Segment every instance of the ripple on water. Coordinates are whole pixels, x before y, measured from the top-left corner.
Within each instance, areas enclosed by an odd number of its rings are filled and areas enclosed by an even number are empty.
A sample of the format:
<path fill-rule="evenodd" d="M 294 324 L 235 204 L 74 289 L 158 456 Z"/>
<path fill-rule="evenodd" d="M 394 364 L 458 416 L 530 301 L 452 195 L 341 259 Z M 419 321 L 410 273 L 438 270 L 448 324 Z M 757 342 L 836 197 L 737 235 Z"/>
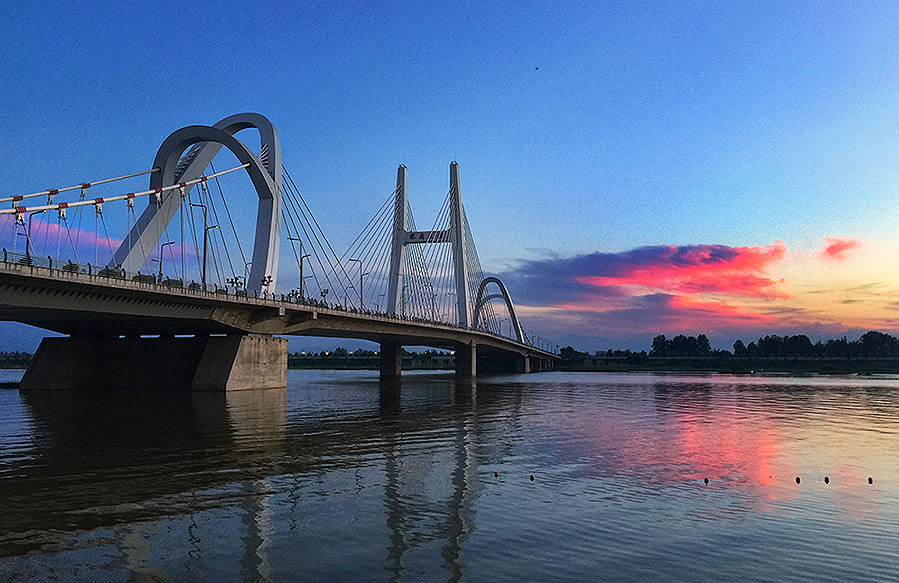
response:
<path fill-rule="evenodd" d="M 697 580 L 792 581 L 826 579 L 877 581 L 899 578 L 899 466 L 894 449 L 899 430 L 899 378 L 555 373 L 478 379 L 476 384 L 455 382 L 451 375 L 420 374 L 405 376 L 399 391 L 366 372 L 291 371 L 289 390 L 228 395 L 97 392 L 32 395 L 0 390 L 0 572 L 1 580 L 62 578 L 208 580 L 286 580 L 301 574 L 312 579 L 428 579 L 676 581 Z"/>

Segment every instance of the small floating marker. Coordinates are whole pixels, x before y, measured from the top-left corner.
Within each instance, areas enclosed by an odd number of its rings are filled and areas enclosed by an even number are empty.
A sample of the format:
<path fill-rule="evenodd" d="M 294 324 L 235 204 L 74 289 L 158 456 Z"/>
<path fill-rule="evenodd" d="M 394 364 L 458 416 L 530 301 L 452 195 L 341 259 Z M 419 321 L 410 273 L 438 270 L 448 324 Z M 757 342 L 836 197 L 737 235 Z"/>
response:
<path fill-rule="evenodd" d="M 708 478 L 704 478 L 704 484 L 708 485 L 709 484 L 709 480 Z"/>
<path fill-rule="evenodd" d="M 534 479 L 534 475 L 530 475 L 530 481 L 534 481 L 535 477 Z"/>
<path fill-rule="evenodd" d="M 498 477 L 499 475 L 499 473 L 498 472 L 494 472 L 494 477 Z"/>
<path fill-rule="evenodd" d="M 830 480 L 829 481 L 829 477 L 825 476 L 824 478 L 824 482 L 825 484 L 829 484 Z"/>
<path fill-rule="evenodd" d="M 872 477 L 868 477 L 868 485 L 873 484 L 873 479 Z"/>
<path fill-rule="evenodd" d="M 796 483 L 799 484 L 800 484 L 801 481 L 799 476 L 797 476 L 796 479 Z"/>

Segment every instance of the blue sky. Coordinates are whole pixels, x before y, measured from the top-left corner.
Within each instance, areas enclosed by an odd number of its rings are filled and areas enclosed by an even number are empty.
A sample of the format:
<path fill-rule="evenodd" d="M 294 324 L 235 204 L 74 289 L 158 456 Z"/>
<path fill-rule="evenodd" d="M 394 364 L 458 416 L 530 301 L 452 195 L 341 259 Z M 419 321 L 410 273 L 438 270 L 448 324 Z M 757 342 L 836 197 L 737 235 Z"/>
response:
<path fill-rule="evenodd" d="M 773 269 L 794 288 L 805 284 L 810 269 L 798 259 L 822 246 L 827 236 L 862 240 L 862 249 L 891 249 L 899 216 L 899 3 L 836 3 L 534 3 L 294 3 L 259 5 L 240 3 L 160 3 L 149 6 L 25 2 L 1 6 L 0 122 L 4 126 L 0 186 L 7 195 L 147 168 L 163 138 L 179 126 L 213 122 L 236 111 L 259 111 L 279 128 L 285 161 L 337 247 L 345 247 L 393 188 L 396 164 L 409 166 L 412 203 L 420 223 L 429 223 L 446 194 L 448 161 L 459 160 L 462 170 L 463 196 L 483 263 L 489 272 L 512 273 L 526 261 L 600 253 L 624 253 L 647 246 L 717 245 L 766 248 L 782 240 L 790 252 Z M 534 327 L 564 337 L 561 321 L 542 320 L 539 309 L 554 302 L 548 298 L 529 298 Z M 860 320 L 838 311 L 806 322 L 853 329 Z M 0 350 L 15 347 L 20 327 L 1 325 Z M 887 266 L 875 255 L 862 275 Z M 892 326 L 892 319 L 871 317 L 864 324 Z M 725 302 L 728 298 L 702 296 L 703 301 Z"/>

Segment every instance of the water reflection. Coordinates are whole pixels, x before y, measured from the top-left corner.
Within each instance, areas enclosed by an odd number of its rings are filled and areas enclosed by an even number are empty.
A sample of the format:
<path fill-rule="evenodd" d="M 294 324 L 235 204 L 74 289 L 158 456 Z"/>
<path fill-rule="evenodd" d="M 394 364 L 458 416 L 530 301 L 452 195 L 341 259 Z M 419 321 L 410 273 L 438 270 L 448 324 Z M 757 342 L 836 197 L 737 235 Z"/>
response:
<path fill-rule="evenodd" d="M 0 579 L 19 572 L 102 579 L 117 573 L 136 579 L 285 580 L 301 574 L 312 579 L 432 579 L 458 581 L 485 573 L 503 573 L 514 563 L 524 578 L 586 578 L 595 572 L 618 573 L 621 580 L 664 579 L 664 573 L 707 577 L 713 567 L 725 578 L 731 565 L 792 545 L 814 559 L 762 568 L 757 579 L 785 579 L 841 566 L 833 550 L 851 546 L 855 557 L 899 557 L 885 542 L 899 533 L 899 466 L 891 448 L 899 434 L 899 381 L 769 380 L 723 377 L 554 374 L 459 381 L 448 375 L 412 375 L 391 383 L 363 373 L 293 373 L 289 390 L 229 394 L 156 392 L 53 392 L 0 394 L 0 495 L 6 509 L 0 519 Z M 858 567 L 874 579 L 890 571 L 881 560 Z M 849 529 L 857 538 L 831 542 L 826 530 Z M 879 481 L 870 487 L 865 480 L 872 473 Z M 803 547 L 810 536 L 817 547 Z"/>

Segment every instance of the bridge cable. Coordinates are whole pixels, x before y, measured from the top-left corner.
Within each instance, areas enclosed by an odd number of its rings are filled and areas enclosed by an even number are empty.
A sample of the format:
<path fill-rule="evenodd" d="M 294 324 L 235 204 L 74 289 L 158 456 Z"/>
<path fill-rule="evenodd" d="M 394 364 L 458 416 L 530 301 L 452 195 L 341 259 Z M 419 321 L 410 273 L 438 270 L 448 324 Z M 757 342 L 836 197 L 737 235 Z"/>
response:
<path fill-rule="evenodd" d="M 290 230 L 286 213 L 282 212 L 281 215 L 281 221 L 287 234 L 289 240 L 291 244 L 290 246 L 295 258 L 297 264 L 298 270 L 298 277 L 299 275 L 299 269 L 300 259 L 293 241 L 290 236 Z M 303 288 L 302 282 L 301 280 L 299 286 L 301 287 L 297 288 L 298 293 L 301 293 Z"/>
<path fill-rule="evenodd" d="M 222 245 L 225 249 L 225 255 L 228 262 L 231 266 L 232 276 L 234 272 L 231 259 L 224 241 L 221 228 L 211 230 L 212 234 L 211 236 L 213 264 L 218 281 L 216 285 L 223 284 L 224 269 L 224 265 L 218 266 L 222 260 L 221 251 L 219 248 L 218 241 L 215 236 L 217 232 L 222 242 Z M 205 204 L 212 209 L 212 214 L 215 219 L 216 225 L 221 225 L 214 202 L 212 198 L 211 192 L 206 183 L 201 183 L 201 200 L 205 196 Z"/>
<path fill-rule="evenodd" d="M 349 295 L 347 287 L 340 279 L 340 273 L 352 285 L 352 281 L 340 261 L 337 261 L 337 254 L 325 234 L 305 200 L 303 196 L 286 167 L 282 166 L 283 170 L 293 190 L 293 194 L 300 203 L 298 207 L 310 224 L 310 229 L 324 256 L 327 261 L 329 266 L 334 274 L 338 284 L 343 288 L 344 296 Z M 337 262 L 340 272 L 334 267 L 331 257 Z M 327 251 L 318 236 L 319 232 L 327 247 Z M 305 207 L 306 212 L 302 212 Z M 327 252 L 330 251 L 330 256 Z"/>
<path fill-rule="evenodd" d="M 376 292 L 376 297 L 380 297 L 381 283 L 384 278 L 384 273 L 389 270 L 388 263 L 390 259 L 393 225 L 392 214 L 388 205 L 381 214 L 376 225 L 374 224 L 365 240 L 357 246 L 353 255 L 362 262 L 360 268 L 373 276 L 369 280 L 369 298 L 371 298 L 372 291 Z M 385 230 L 389 230 L 386 237 L 380 232 Z M 352 247 L 344 253 L 344 257 L 350 253 Z"/>
<path fill-rule="evenodd" d="M 213 235 L 218 233 L 218 241 L 213 237 L 214 246 L 219 257 L 215 262 L 220 284 L 225 285 L 225 265 L 221 263 L 221 271 L 219 274 L 218 264 L 222 261 L 221 252 L 219 248 L 219 240 L 221 243 L 221 248 L 224 249 L 224 254 L 231 272 L 232 278 L 235 274 L 234 267 L 228 247 L 217 211 L 216 203 L 213 198 L 211 188 L 205 183 L 201 183 L 201 187 L 205 192 L 208 205 L 212 208 L 216 223 L 220 228 L 213 230 Z M 226 200 L 219 184 L 219 190 L 223 201 Z M 214 179 L 218 182 L 218 176 Z M 239 247 L 239 238 L 237 241 Z M 230 212 L 228 216 L 230 220 Z"/>
<path fill-rule="evenodd" d="M 439 315 L 443 315 L 446 294 L 442 292 L 447 283 L 445 279 L 445 267 L 442 263 L 441 259 L 449 247 L 448 244 L 436 242 L 437 232 L 444 232 L 448 231 L 449 196 L 447 195 L 439 209 L 427 241 L 428 245 L 425 250 L 425 262 L 432 277 L 432 284 L 436 282 L 437 290 L 436 296 L 442 298 L 439 307 Z M 431 299 L 435 310 L 438 308 L 436 298 Z M 436 316 L 434 320 L 440 320 L 441 316 Z M 432 287 L 431 293 L 435 294 Z"/>
<path fill-rule="evenodd" d="M 315 246 L 315 243 L 307 230 L 306 223 L 303 222 L 303 217 L 300 209 L 291 195 L 291 189 L 289 184 L 285 183 L 287 188 L 282 199 L 288 203 L 285 207 L 288 212 L 292 212 L 304 235 L 309 242 L 313 257 L 318 261 L 319 265 L 323 272 L 322 275 L 328 285 L 328 289 L 323 287 L 314 269 L 314 265 L 310 261 L 310 268 L 319 291 L 322 295 L 322 300 L 326 301 L 327 290 L 333 289 L 333 285 L 319 257 L 318 251 Z M 308 230 L 312 230 L 311 223 Z"/>
<path fill-rule="evenodd" d="M 300 239 L 299 232 L 294 222 L 293 214 L 291 214 L 289 204 L 286 205 L 282 205 L 282 210 L 281 217 L 285 227 L 285 230 L 289 240 L 291 235 L 290 228 L 290 224 L 293 224 L 297 240 Z M 296 252 L 296 249 L 292 246 L 299 270 L 300 264 L 303 258 L 299 257 Z M 301 296 L 305 297 L 302 293 L 305 287 L 303 281 L 300 281 L 300 288 Z M 314 268 L 312 277 L 315 278 Z M 309 269 L 313 269 L 311 265 Z M 283 195 L 282 200 L 285 198 Z"/>
<path fill-rule="evenodd" d="M 234 235 L 242 261 L 246 264 L 246 258 L 240 242 L 240 239 L 237 234 L 234 222 L 220 184 L 218 176 L 216 176 L 215 181 L 220 195 L 224 204 L 226 213 Z M 215 172 L 214 164 L 210 163 L 211 168 L 214 174 Z"/>
<path fill-rule="evenodd" d="M 340 278 L 341 272 L 347 281 L 351 281 L 343 267 L 338 261 L 340 272 L 337 271 L 332 260 L 332 255 L 335 260 L 338 258 L 331 245 L 301 194 L 295 184 L 286 167 L 282 167 L 291 187 L 291 194 L 296 198 L 295 203 L 300 212 L 309 224 L 313 237 L 321 250 L 323 255 L 342 290 L 345 296 L 349 294 L 347 287 Z M 326 271 L 325 276 L 330 285 L 332 285 Z M 320 256 L 316 258 L 324 268 Z M 330 255 L 327 253 L 330 249 Z M 339 290 L 333 290 L 339 293 Z M 322 243 L 322 238 L 325 243 Z"/>
<path fill-rule="evenodd" d="M 282 166 L 283 170 L 294 190 L 295 195 L 302 204 L 301 210 L 304 206 L 319 233 L 321 233 L 322 237 L 326 244 L 332 256 L 336 259 L 337 255 L 321 228 L 312 212 L 292 178 L 287 168 Z M 338 264 L 344 277 L 348 281 L 352 282 L 342 265 L 338 260 Z M 333 269 L 330 257 L 325 253 L 326 258 Z M 347 292 L 347 288 L 341 283 L 345 293 Z M 338 276 L 338 283 L 340 281 Z"/>
<path fill-rule="evenodd" d="M 8 196 L 0 199 L 0 203 L 13 201 L 17 202 L 29 198 L 40 196 L 53 196 L 60 193 L 78 189 L 82 189 L 82 198 L 85 189 L 90 187 L 144 175 L 159 171 L 158 167 L 149 170 L 138 172 L 116 177 L 104 179 L 98 181 L 86 182 L 71 186 L 55 189 L 49 189 L 37 192 L 21 195 Z"/>
<path fill-rule="evenodd" d="M 193 195 L 191 191 L 188 191 L 188 195 L 187 199 L 188 203 L 188 210 L 187 214 L 188 220 L 188 224 L 193 240 L 195 251 L 195 255 L 197 263 L 198 273 L 202 273 L 202 268 L 199 247 L 196 230 L 196 221 L 194 215 L 194 207 L 190 206 L 193 201 Z"/>
<path fill-rule="evenodd" d="M 287 217 L 293 225 L 296 236 L 300 238 L 299 229 L 296 224 L 298 221 L 308 241 L 309 239 L 306 229 L 300 218 L 297 214 L 293 209 L 293 202 L 287 193 L 290 185 L 285 185 L 285 190 L 281 199 L 288 204 L 283 205 L 283 211 L 282 215 Z M 319 280 L 313 262 L 310 261 L 311 276 L 314 280 L 320 292 L 323 288 Z M 315 249 L 310 240 L 310 251 L 313 251 L 312 255 L 317 257 Z M 300 261 L 303 261 L 301 256 Z"/>

